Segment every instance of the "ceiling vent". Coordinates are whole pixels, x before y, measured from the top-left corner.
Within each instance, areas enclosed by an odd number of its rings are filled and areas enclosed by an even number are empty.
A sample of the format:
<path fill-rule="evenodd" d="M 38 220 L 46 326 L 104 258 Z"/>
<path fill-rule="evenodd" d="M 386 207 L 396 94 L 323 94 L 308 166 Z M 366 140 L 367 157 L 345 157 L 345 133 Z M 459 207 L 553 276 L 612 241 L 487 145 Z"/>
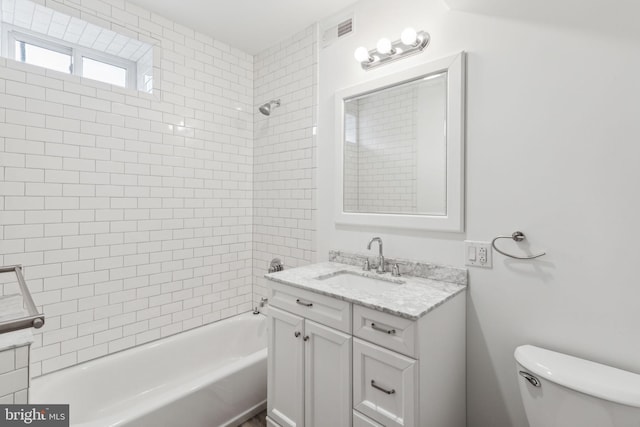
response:
<path fill-rule="evenodd" d="M 335 18 L 323 25 L 322 36 L 322 47 L 325 48 L 331 45 L 336 41 L 353 33 L 354 29 L 354 25 L 353 14 L 345 16 L 343 15 L 336 19 Z"/>

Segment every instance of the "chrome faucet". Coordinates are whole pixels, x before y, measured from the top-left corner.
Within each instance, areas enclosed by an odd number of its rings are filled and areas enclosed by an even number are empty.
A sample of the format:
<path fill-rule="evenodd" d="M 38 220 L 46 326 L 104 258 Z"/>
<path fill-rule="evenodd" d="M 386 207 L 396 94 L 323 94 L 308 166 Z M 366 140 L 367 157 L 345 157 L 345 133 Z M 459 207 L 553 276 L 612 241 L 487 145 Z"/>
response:
<path fill-rule="evenodd" d="M 366 247 L 369 251 L 373 242 L 378 242 L 379 248 L 379 260 L 378 265 L 376 269 L 376 273 L 381 274 L 385 272 L 384 264 L 383 247 L 383 243 L 381 238 L 379 237 L 373 237 Z"/>

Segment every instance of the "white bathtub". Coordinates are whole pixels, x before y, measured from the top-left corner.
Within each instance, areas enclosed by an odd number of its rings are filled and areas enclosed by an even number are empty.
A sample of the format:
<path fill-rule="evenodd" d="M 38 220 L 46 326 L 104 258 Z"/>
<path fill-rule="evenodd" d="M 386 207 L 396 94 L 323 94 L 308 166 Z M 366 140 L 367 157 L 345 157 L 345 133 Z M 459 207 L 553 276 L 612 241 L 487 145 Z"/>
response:
<path fill-rule="evenodd" d="M 199 427 L 234 426 L 263 409 L 266 403 L 267 385 L 267 358 L 266 320 L 264 316 L 247 313 L 209 325 L 40 377 L 31 382 L 30 403 L 55 404 L 70 404 L 70 418 L 72 427 L 176 427 L 180 426 Z"/>

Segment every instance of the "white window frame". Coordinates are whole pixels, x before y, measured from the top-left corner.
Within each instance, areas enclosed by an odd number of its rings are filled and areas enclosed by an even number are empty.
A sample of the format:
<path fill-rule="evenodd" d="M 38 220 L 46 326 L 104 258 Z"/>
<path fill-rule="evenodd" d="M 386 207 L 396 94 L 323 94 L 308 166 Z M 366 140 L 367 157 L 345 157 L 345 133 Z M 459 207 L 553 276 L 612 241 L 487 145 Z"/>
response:
<path fill-rule="evenodd" d="M 102 83 L 109 84 L 105 82 L 83 76 L 82 69 L 83 63 L 82 59 L 85 58 L 105 63 L 117 67 L 122 68 L 126 70 L 126 84 L 125 88 L 133 89 L 137 89 L 137 77 L 136 62 L 95 50 L 44 35 L 27 31 L 21 28 L 3 24 L 3 44 L 2 48 L 4 57 L 14 60 L 16 60 L 15 51 L 16 42 L 22 42 L 40 47 L 49 50 L 71 55 L 72 61 L 71 69 L 69 74 L 85 78 L 89 80 L 98 81 Z M 117 88 L 122 86 L 115 85 Z"/>
<path fill-rule="evenodd" d="M 29 35 L 13 31 L 7 32 L 7 37 L 3 37 L 7 42 L 6 46 L 7 50 L 7 55 L 3 55 L 10 59 L 22 62 L 16 58 L 16 42 L 22 42 L 67 55 L 71 56 L 71 68 L 68 73 L 73 74 L 73 66 L 74 60 L 73 53 L 73 49 L 69 47 L 47 41 L 47 40 L 36 38 Z"/>

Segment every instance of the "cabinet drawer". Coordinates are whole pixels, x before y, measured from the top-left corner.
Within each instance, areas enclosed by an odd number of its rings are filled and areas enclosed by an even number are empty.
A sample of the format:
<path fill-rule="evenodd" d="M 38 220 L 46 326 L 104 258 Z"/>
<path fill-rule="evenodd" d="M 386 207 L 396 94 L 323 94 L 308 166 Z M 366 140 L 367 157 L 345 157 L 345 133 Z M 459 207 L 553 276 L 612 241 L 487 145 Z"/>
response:
<path fill-rule="evenodd" d="M 417 322 L 407 319 L 357 305 L 353 306 L 353 335 L 364 339 L 387 348 L 415 358 L 417 357 L 417 340 L 416 336 L 417 326 Z"/>
<path fill-rule="evenodd" d="M 272 420 L 267 416 L 266 419 L 266 426 L 269 427 L 280 427 L 277 423 Z"/>
<path fill-rule="evenodd" d="M 287 311 L 336 329 L 351 334 L 351 304 L 347 302 L 294 287 L 273 282 L 269 283 L 270 292 L 269 301 L 270 305 L 283 309 Z"/>
<path fill-rule="evenodd" d="M 353 352 L 353 380 L 354 408 L 360 412 L 386 426 L 405 427 L 412 427 L 417 425 L 416 417 L 418 393 L 418 368 L 416 360 L 407 357 L 361 340 L 354 337 Z"/>
<path fill-rule="evenodd" d="M 378 423 L 373 420 L 354 410 L 353 413 L 353 418 L 352 427 L 384 427 L 383 425 Z"/>

